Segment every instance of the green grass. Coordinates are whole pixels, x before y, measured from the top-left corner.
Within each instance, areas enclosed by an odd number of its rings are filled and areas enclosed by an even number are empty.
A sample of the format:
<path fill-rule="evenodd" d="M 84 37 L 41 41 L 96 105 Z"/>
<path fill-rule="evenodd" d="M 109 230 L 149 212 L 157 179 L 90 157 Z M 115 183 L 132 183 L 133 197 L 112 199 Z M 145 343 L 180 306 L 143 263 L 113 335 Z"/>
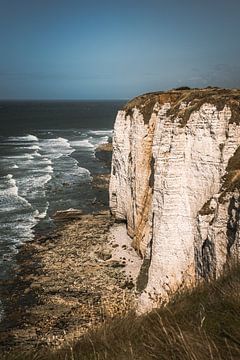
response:
<path fill-rule="evenodd" d="M 16 352 L 0 357 L 4 360 L 58 360 L 107 360 L 133 360 L 164 359 L 162 360 L 179 359 L 199 360 L 208 359 L 217 360 L 240 359 L 240 267 L 238 266 L 214 282 L 202 285 L 191 291 L 179 294 L 166 306 L 137 318 L 133 312 L 123 318 L 108 319 L 97 331 L 91 332 L 72 344 L 67 344 L 60 350 L 53 352 L 40 349 L 30 353 Z"/>

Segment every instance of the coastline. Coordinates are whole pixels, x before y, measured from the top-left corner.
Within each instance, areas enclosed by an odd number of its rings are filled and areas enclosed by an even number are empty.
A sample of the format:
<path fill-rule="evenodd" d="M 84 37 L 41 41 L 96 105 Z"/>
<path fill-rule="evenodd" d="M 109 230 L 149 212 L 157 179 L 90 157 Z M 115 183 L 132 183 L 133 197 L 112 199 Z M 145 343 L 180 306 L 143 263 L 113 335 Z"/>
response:
<path fill-rule="evenodd" d="M 4 305 L 5 315 L 0 325 L 0 352 L 8 351 L 14 348 L 29 349 L 37 347 L 59 347 L 65 341 L 70 341 L 83 335 L 88 329 L 96 327 L 104 322 L 106 318 L 124 314 L 130 309 L 134 307 L 135 295 L 136 272 L 134 269 L 141 261 L 135 253 L 130 244 L 131 240 L 126 236 L 125 224 L 114 224 L 114 220 L 108 209 L 108 190 L 109 174 L 101 174 L 94 177 L 92 185 L 97 195 L 94 204 L 97 210 L 95 213 L 83 214 L 79 211 L 74 213 L 60 212 L 56 218 L 57 228 L 46 234 L 36 236 L 34 240 L 23 245 L 17 255 L 17 270 L 13 279 L 1 284 L 2 292 L 1 297 Z"/>

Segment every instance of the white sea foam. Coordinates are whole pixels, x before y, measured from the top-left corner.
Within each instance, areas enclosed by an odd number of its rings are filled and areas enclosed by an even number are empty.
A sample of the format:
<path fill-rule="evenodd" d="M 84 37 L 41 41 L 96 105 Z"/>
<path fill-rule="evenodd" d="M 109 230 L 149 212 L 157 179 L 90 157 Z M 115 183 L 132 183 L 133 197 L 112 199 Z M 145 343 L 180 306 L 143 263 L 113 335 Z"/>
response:
<path fill-rule="evenodd" d="M 71 146 L 76 147 L 90 148 L 94 148 L 94 146 L 90 141 L 90 139 L 85 139 L 83 140 L 74 140 L 70 142 L 71 144 Z"/>
<path fill-rule="evenodd" d="M 27 200 L 20 196 L 16 195 L 16 193 L 12 192 L 8 191 L 10 192 L 4 192 L 6 193 L 0 195 L 0 213 L 2 213 L 6 214 L 9 212 L 11 212 L 17 210 L 30 209 L 31 207 L 31 205 Z"/>
<path fill-rule="evenodd" d="M 28 241 L 32 239 L 33 239 L 34 235 L 34 229 L 33 231 L 34 226 L 38 223 L 38 219 L 37 219 L 32 215 L 26 214 L 28 215 L 22 216 L 22 221 L 20 222 L 18 221 L 14 223 L 14 230 L 13 235 L 15 232 L 16 236 L 15 238 L 12 238 L 12 243 L 21 243 L 24 241 Z"/>
<path fill-rule="evenodd" d="M 47 164 L 52 165 L 52 160 L 46 157 L 42 157 L 41 161 L 45 163 L 43 164 Z"/>
<path fill-rule="evenodd" d="M 70 181 L 76 182 L 83 181 L 83 182 L 88 181 L 92 179 L 90 171 L 88 169 L 81 167 L 80 168 L 77 164 L 73 169 L 71 173 L 68 177 Z"/>
<path fill-rule="evenodd" d="M 22 146 L 18 147 L 18 149 L 25 150 L 40 150 L 40 146 L 38 145 L 32 145 L 28 146 Z"/>
<path fill-rule="evenodd" d="M 28 175 L 29 173 L 35 177 L 39 176 L 46 173 L 52 173 L 54 172 L 53 167 L 52 165 L 48 165 L 48 162 L 43 162 L 41 161 L 36 164 L 36 170 L 35 168 L 31 169 L 28 170 Z"/>
<path fill-rule="evenodd" d="M 31 208 L 31 204 L 23 197 L 19 195 L 19 190 L 15 179 L 14 179 L 12 174 L 8 174 L 2 178 L 0 190 L 0 213 L 8 214 L 7 213 L 7 212 L 14 211 L 17 209 L 27 209 Z"/>
<path fill-rule="evenodd" d="M 107 143 L 108 142 L 108 138 L 110 137 L 107 136 L 103 136 L 98 139 L 98 144 Z"/>
<path fill-rule="evenodd" d="M 47 157 L 55 159 L 60 157 L 63 155 L 70 155 L 74 150 L 71 146 L 68 140 L 64 138 L 59 137 L 57 138 L 49 139 L 45 139 L 41 141 L 40 145 L 42 154 L 47 155 Z"/>
<path fill-rule="evenodd" d="M 18 187 L 17 187 L 15 179 L 14 179 L 12 174 L 9 174 L 3 177 L 3 181 L 6 189 L 0 190 L 0 196 L 1 196 L 11 195 L 18 196 Z"/>
<path fill-rule="evenodd" d="M 43 156 L 37 151 L 36 151 L 32 154 L 32 158 L 37 157 L 39 158 Z M 39 147 L 39 149 L 40 149 L 40 148 Z"/>
<path fill-rule="evenodd" d="M 56 138 L 44 140 L 47 142 L 45 143 L 49 143 L 52 146 L 56 147 L 60 147 L 71 148 L 71 146 L 68 140 L 64 138 L 60 137 Z"/>
<path fill-rule="evenodd" d="M 25 153 L 26 154 L 18 155 L 14 155 L 4 156 L 3 160 L 6 159 L 15 159 L 19 160 L 17 159 L 22 160 L 30 160 L 34 158 L 33 154 Z"/>
<path fill-rule="evenodd" d="M 91 149 L 96 149 L 100 144 L 107 143 L 109 137 L 107 136 L 99 136 L 97 137 L 89 137 L 89 138 L 84 140 L 76 141 L 71 142 L 72 146 L 77 147 L 85 147 Z"/>
<path fill-rule="evenodd" d="M 46 168 L 41 169 L 41 171 L 49 173 L 53 173 L 53 167 L 49 165 L 45 167 Z"/>
<path fill-rule="evenodd" d="M 13 175 L 11 174 L 9 174 L 3 177 L 4 178 L 8 180 L 12 179 L 13 177 Z"/>
<path fill-rule="evenodd" d="M 22 136 L 15 137 L 11 137 L 7 138 L 11 141 L 24 142 L 33 142 L 38 141 L 38 138 L 36 136 L 29 134 L 30 135 Z"/>
<path fill-rule="evenodd" d="M 90 129 L 89 134 L 98 135 L 104 136 L 103 135 L 107 136 L 111 136 L 113 132 L 113 130 L 91 130 Z"/>
<path fill-rule="evenodd" d="M 44 185 L 48 183 L 51 180 L 52 176 L 48 173 L 43 175 L 37 176 L 35 176 L 32 174 L 18 180 L 18 185 L 20 190 L 20 194 L 25 197 L 25 196 L 30 197 L 37 191 L 41 190 L 41 193 L 44 192 Z"/>
<path fill-rule="evenodd" d="M 66 157 L 66 156 L 59 159 L 55 160 L 54 166 L 54 170 L 53 181 L 51 185 L 58 188 L 59 186 L 61 187 L 64 183 L 68 185 L 91 180 L 90 179 L 90 174 L 89 170 L 83 167 L 79 167 L 78 165 L 78 161 L 75 159 L 71 157 Z"/>
<path fill-rule="evenodd" d="M 87 177 L 90 177 L 91 175 L 90 171 L 88 169 L 81 167 L 77 166 L 76 171 L 75 169 L 75 173 L 80 174 L 78 175 L 83 175 Z"/>
<path fill-rule="evenodd" d="M 34 213 L 34 217 L 37 219 L 44 219 L 46 217 L 49 205 L 49 204 L 47 201 L 47 205 L 45 209 L 43 210 L 45 211 L 39 212 L 39 210 L 36 210 Z"/>

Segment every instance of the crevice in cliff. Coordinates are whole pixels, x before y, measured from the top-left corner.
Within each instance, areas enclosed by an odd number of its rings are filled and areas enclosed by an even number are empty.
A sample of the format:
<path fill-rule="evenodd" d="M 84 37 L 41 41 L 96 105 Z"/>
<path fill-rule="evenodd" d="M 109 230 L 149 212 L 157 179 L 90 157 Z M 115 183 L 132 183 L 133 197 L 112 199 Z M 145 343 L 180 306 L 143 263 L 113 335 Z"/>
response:
<path fill-rule="evenodd" d="M 149 242 L 147 251 L 144 257 L 143 261 L 139 274 L 137 278 L 136 287 L 137 291 L 142 292 L 146 287 L 148 283 L 149 273 L 149 269 L 151 264 L 152 256 L 152 248 L 153 240 L 153 236 L 152 234 L 151 238 L 150 242 Z M 154 218 L 154 214 L 153 212 L 152 224 L 152 228 L 153 230 Z"/>
<path fill-rule="evenodd" d="M 201 229 L 202 218 L 198 216 L 196 225 L 197 233 L 194 250 L 195 254 L 195 268 L 196 280 L 199 281 L 200 279 L 209 280 L 216 278 L 216 251 L 214 241 L 209 235 L 205 235 L 205 240 L 202 236 Z M 206 220 L 208 223 L 208 213 L 206 216 Z M 200 215 L 204 217 L 206 215 Z M 214 217 L 211 221 L 213 221 Z"/>
<path fill-rule="evenodd" d="M 233 196 L 232 197 L 229 202 L 228 211 L 229 218 L 227 224 L 227 253 L 229 257 L 231 254 L 231 250 L 233 246 L 236 242 L 236 236 L 238 232 L 239 226 L 240 212 L 240 208 L 239 210 L 240 204 L 239 202 L 240 198 L 237 194 Z"/>
<path fill-rule="evenodd" d="M 204 242 L 201 249 L 202 263 L 202 277 L 206 280 L 210 280 L 215 278 L 216 276 L 216 261 L 215 246 L 213 242 L 207 236 L 207 238 Z"/>
<path fill-rule="evenodd" d="M 150 259 L 145 257 L 142 264 L 137 280 L 136 285 L 136 289 L 138 292 L 142 292 L 146 287 L 148 283 L 148 275 L 149 269 L 151 262 L 151 260 Z"/>
<path fill-rule="evenodd" d="M 153 157 L 153 141 L 155 130 L 156 122 L 156 118 L 152 117 L 152 118 L 149 124 L 147 136 L 143 139 L 143 145 L 145 157 L 144 162 L 145 166 L 146 164 L 144 181 L 142 185 L 144 190 L 141 197 L 138 200 L 141 205 L 136 211 L 134 222 L 135 226 L 135 232 L 133 241 L 132 245 L 138 252 L 143 259 L 145 256 L 146 247 L 148 246 L 149 238 L 149 227 L 151 226 L 150 222 L 149 217 L 151 211 L 153 191 L 154 191 L 154 173 L 155 161 Z M 136 177 L 136 169 L 134 169 Z M 133 194 L 133 198 L 135 197 Z"/>
<path fill-rule="evenodd" d="M 151 172 L 149 178 L 149 185 L 153 192 L 154 184 L 154 174 L 155 168 L 154 170 L 155 164 L 155 160 L 153 156 L 153 154 L 150 162 L 150 164 Z"/>
<path fill-rule="evenodd" d="M 197 280 L 203 279 L 207 281 L 211 280 L 216 278 L 216 251 L 214 242 L 209 238 L 211 237 L 207 236 L 206 239 L 195 247 L 195 262 L 196 276 Z M 201 240 L 201 235 L 200 238 Z"/>
<path fill-rule="evenodd" d="M 211 206 L 211 202 L 212 198 L 210 198 L 202 207 L 198 213 L 198 214 L 202 216 L 207 215 L 214 214 L 215 210 L 215 208 Z"/>
<path fill-rule="evenodd" d="M 133 185 L 135 176 L 133 175 L 135 172 L 135 165 L 134 163 L 134 168 L 132 172 L 133 165 L 132 156 L 132 154 L 130 150 L 128 157 L 128 169 L 129 179 L 128 179 L 130 184 L 131 198 L 132 200 L 134 197 L 134 192 Z M 133 224 L 135 223 L 134 220 L 134 216 L 135 212 L 133 208 L 132 214 L 133 218 Z M 132 145 L 131 146 L 132 148 Z"/>
<path fill-rule="evenodd" d="M 136 169 L 136 165 L 134 160 L 133 162 L 133 156 L 131 150 L 130 151 L 128 155 L 128 171 L 127 169 L 129 188 L 130 186 L 131 199 L 135 199 L 135 185 Z M 130 237 L 134 237 L 135 225 L 136 204 L 132 201 L 131 203 L 132 207 L 131 212 L 130 218 L 131 216 L 131 221 L 128 216 L 127 227 L 128 234 Z M 134 148 L 133 147 L 132 141 L 132 137 L 130 137 L 130 149 Z"/>

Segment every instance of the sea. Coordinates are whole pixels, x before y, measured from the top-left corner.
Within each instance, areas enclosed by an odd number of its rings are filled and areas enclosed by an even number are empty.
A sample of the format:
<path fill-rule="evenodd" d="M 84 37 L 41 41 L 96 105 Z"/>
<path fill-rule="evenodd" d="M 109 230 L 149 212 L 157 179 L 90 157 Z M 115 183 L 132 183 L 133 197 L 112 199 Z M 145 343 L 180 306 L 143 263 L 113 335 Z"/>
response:
<path fill-rule="evenodd" d="M 37 229 L 46 228 L 53 226 L 52 216 L 58 210 L 65 210 L 72 208 L 87 211 L 94 198 L 91 189 L 91 182 L 94 175 L 107 171 L 105 165 L 95 157 L 95 149 L 99 144 L 108 142 L 111 138 L 114 121 L 117 112 L 126 101 L 117 101 L 0 101 L 0 280 L 8 279 L 14 267 L 15 255 L 22 244 L 33 239 Z"/>

